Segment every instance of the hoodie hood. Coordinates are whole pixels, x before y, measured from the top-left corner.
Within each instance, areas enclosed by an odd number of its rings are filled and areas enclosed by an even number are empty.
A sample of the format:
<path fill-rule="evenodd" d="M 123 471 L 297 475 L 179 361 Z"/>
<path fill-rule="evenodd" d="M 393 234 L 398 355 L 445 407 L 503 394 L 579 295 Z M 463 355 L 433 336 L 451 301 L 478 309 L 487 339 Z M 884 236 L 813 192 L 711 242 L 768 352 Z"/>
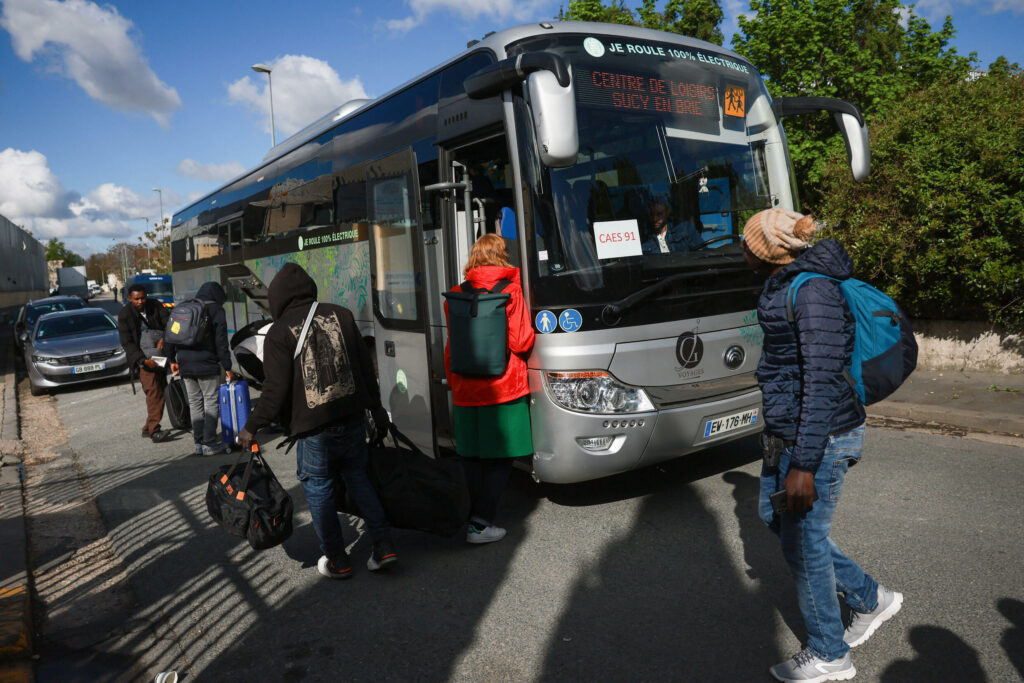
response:
<path fill-rule="evenodd" d="M 205 301 L 214 301 L 218 306 L 223 306 L 226 300 L 226 294 L 222 286 L 218 282 L 208 281 L 200 286 L 195 298 Z"/>
<path fill-rule="evenodd" d="M 833 239 L 825 239 L 818 242 L 802 253 L 793 262 L 786 265 L 768 280 L 766 290 L 769 295 L 784 287 L 788 287 L 789 281 L 798 274 L 802 272 L 812 272 L 817 273 L 840 280 L 844 280 L 853 276 L 853 261 L 843 246 L 837 241 Z"/>
<path fill-rule="evenodd" d="M 268 297 L 271 316 L 275 321 L 279 319 L 287 309 L 293 306 L 312 303 L 317 298 L 317 285 L 302 267 L 294 263 L 290 262 L 285 264 L 272 280 L 268 289 Z"/>

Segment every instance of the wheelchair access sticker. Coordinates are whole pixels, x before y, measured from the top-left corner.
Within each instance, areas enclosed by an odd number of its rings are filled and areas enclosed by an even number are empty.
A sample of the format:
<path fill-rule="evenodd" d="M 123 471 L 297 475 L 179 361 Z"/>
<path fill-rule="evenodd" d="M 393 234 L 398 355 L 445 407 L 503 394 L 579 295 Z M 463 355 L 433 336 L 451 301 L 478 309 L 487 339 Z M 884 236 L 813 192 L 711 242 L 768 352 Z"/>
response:
<path fill-rule="evenodd" d="M 557 324 L 555 315 L 551 312 L 547 310 L 542 310 L 535 316 L 535 326 L 538 331 L 543 334 L 549 333 L 555 330 Z"/>
<path fill-rule="evenodd" d="M 582 325 L 582 317 L 578 310 L 574 309 L 566 309 L 559 315 L 559 327 L 566 332 L 574 332 L 580 329 Z"/>

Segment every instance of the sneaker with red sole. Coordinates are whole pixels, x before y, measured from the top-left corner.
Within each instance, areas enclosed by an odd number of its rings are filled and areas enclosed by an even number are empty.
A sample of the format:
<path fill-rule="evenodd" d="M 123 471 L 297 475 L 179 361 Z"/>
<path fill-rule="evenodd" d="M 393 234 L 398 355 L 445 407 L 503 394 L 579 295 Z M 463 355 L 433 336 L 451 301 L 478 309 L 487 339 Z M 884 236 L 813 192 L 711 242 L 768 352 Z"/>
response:
<path fill-rule="evenodd" d="M 318 572 L 323 576 L 334 579 L 346 579 L 351 577 L 352 573 L 352 569 L 346 553 L 336 558 L 332 559 L 325 555 L 320 557 L 317 566 Z"/>
<path fill-rule="evenodd" d="M 373 549 L 367 563 L 367 568 L 371 571 L 376 571 L 386 566 L 397 562 L 397 555 L 390 541 L 385 540 L 374 543 Z"/>

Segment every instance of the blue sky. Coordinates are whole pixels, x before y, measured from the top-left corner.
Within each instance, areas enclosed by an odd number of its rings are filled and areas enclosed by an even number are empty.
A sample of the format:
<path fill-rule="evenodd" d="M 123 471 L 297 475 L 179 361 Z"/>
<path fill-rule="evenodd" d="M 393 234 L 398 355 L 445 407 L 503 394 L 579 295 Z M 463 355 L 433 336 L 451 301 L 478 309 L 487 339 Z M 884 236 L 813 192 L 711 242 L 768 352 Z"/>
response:
<path fill-rule="evenodd" d="M 373 2 L 249 0 L 245 3 L 182 0 L 172 3 L 132 0 L 98 3 L 87 0 L 0 0 L 0 213 L 44 240 L 55 235 L 84 256 L 107 248 L 114 240 L 133 239 L 160 216 L 160 195 L 165 217 L 261 160 L 271 145 L 266 77 L 249 68 L 258 62 L 272 65 L 277 142 L 349 98 L 378 96 L 464 49 L 467 41 L 519 23 L 552 19 L 564 2 L 545 0 L 381 0 Z M 952 14 L 958 34 L 953 44 L 961 54 L 977 51 L 982 69 L 1000 55 L 1024 64 L 1019 32 L 1024 26 L 1024 0 L 921 0 L 916 9 L 937 27 L 945 14 Z M 724 0 L 726 45 L 736 28 L 736 16 L 749 6 L 740 0 Z"/>

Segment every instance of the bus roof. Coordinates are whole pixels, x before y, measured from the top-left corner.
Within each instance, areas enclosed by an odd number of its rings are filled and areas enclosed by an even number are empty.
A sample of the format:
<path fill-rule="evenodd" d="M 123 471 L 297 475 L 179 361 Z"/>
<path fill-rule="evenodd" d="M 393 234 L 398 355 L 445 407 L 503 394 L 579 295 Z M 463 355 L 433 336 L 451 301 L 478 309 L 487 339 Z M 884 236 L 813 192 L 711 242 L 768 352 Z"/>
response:
<path fill-rule="evenodd" d="M 506 46 L 532 36 L 548 34 L 571 34 L 590 33 L 600 35 L 614 34 L 622 37 L 676 43 L 682 46 L 710 50 L 749 64 L 747 59 L 722 46 L 682 35 L 634 26 L 593 22 L 565 21 L 553 21 L 524 24 L 488 34 L 479 41 L 470 41 L 464 50 L 425 72 L 374 99 L 354 100 L 342 104 L 272 148 L 260 163 L 228 181 L 216 189 L 178 210 L 172 219 L 171 226 L 177 227 L 177 216 L 206 201 L 229 187 L 250 176 L 313 139 L 359 114 L 363 111 L 383 102 L 473 52 L 491 50 L 499 60 L 505 57 Z"/>

